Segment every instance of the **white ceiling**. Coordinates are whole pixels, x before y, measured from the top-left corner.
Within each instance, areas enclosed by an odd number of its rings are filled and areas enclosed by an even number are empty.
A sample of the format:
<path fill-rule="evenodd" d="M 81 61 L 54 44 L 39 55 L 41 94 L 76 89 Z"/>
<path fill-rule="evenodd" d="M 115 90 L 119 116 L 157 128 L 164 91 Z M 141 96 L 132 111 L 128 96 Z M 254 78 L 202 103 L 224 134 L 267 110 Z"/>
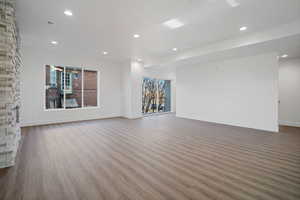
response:
<path fill-rule="evenodd" d="M 22 45 L 42 51 L 55 48 L 56 53 L 62 53 L 66 51 L 74 55 L 87 54 L 103 60 L 121 61 L 129 59 L 142 58 L 146 63 L 151 61 L 170 56 L 221 41 L 248 35 L 283 25 L 300 19 L 300 0 L 234 0 L 241 4 L 236 7 L 231 7 L 228 0 L 17 0 L 17 18 L 22 38 Z M 165 27 L 162 23 L 176 17 L 186 25 L 182 27 L 172 30 Z M 68 17 L 63 14 L 65 9 L 70 9 L 73 13 L 73 17 Z M 244 32 L 239 31 L 240 26 L 247 26 L 248 30 Z M 60 43 L 55 47 L 50 44 L 51 39 Z M 131 36 L 137 33 L 141 35 L 137 40 Z M 170 50 L 175 46 L 180 50 L 175 53 Z M 109 55 L 103 56 L 102 51 L 108 51 Z M 53 26 L 46 23 L 49 20 L 54 22 Z"/>

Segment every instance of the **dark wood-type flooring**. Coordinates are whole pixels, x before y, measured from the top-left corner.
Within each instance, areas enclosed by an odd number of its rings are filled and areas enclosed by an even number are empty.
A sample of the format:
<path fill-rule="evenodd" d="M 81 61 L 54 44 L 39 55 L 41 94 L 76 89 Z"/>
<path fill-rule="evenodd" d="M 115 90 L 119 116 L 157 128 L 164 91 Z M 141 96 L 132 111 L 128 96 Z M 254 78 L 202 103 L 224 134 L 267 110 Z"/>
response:
<path fill-rule="evenodd" d="M 24 135 L 23 144 L 16 163 L 15 167 L 0 171 L 0 200 L 7 200 L 150 200 L 163 200 L 212 199 L 257 200 L 261 199 L 280 200 L 300 199 L 300 129 L 286 127 L 282 127 L 280 133 L 273 133 L 178 118 L 171 115 L 164 115 L 135 120 L 130 120 L 119 118 L 34 127 L 22 129 Z"/>

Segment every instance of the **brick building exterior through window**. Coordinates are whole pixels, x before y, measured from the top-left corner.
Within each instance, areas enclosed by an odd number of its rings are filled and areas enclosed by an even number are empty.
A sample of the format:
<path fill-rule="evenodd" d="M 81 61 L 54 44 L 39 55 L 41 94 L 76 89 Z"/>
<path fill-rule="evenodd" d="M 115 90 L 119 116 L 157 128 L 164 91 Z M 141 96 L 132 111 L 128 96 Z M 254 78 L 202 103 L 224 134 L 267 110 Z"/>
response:
<path fill-rule="evenodd" d="M 69 109 L 87 107 L 94 107 L 98 106 L 98 71 L 88 70 L 83 68 L 69 67 L 65 67 L 46 65 L 46 101 L 46 109 Z"/>

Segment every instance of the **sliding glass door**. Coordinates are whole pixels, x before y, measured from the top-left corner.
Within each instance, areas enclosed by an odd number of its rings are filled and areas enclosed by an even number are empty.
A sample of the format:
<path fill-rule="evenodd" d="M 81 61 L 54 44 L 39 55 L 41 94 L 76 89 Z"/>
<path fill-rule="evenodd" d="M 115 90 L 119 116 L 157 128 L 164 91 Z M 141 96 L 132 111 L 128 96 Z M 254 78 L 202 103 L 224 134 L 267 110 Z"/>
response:
<path fill-rule="evenodd" d="M 143 114 L 150 114 L 164 112 L 170 112 L 171 110 L 171 81 L 169 80 L 164 80 L 148 78 L 144 78 L 143 80 L 142 103 L 142 110 Z"/>

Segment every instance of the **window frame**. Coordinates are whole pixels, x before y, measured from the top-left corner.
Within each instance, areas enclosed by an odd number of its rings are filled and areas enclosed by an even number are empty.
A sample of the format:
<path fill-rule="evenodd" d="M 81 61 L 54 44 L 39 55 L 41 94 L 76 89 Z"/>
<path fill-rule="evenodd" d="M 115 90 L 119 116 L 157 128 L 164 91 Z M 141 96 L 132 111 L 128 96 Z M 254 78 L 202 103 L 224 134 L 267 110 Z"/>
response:
<path fill-rule="evenodd" d="M 44 75 L 43 80 L 44 88 L 43 97 L 44 111 L 50 112 L 53 111 L 72 111 L 83 110 L 96 109 L 100 109 L 100 71 L 101 70 L 90 67 L 82 67 L 84 66 L 77 67 L 73 67 L 76 68 L 81 69 L 82 77 L 82 107 L 77 108 L 67 109 L 65 105 L 66 97 L 66 93 L 64 93 L 64 101 L 63 108 L 46 108 L 46 89 L 47 91 L 46 84 L 46 66 L 58 66 L 63 68 L 64 69 L 63 72 L 65 74 L 67 66 L 68 67 L 72 67 L 72 65 L 60 65 L 44 64 L 43 75 Z M 84 107 L 84 70 L 93 71 L 97 72 L 97 106 L 88 106 Z M 64 89 L 65 87 L 65 80 L 64 82 Z"/>

